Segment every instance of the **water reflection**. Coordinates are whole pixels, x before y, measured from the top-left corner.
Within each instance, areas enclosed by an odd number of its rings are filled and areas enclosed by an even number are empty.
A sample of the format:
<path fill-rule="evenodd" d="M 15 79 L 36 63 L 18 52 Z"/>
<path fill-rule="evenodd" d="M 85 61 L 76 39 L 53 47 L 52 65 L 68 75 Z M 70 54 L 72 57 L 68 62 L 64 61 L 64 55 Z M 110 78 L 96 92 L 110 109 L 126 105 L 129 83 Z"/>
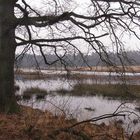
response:
<path fill-rule="evenodd" d="M 46 98 L 42 100 L 35 100 L 38 99 L 34 96 L 29 100 L 27 101 L 23 100 L 19 102 L 21 104 L 30 106 L 44 110 L 49 110 L 55 114 L 56 115 L 60 113 L 65 115 L 70 118 L 76 118 L 79 120 L 83 120 L 109 113 L 113 113 L 120 104 L 125 101 L 118 100 L 114 100 L 102 97 L 103 96 L 91 96 L 93 97 L 88 96 L 84 97 L 68 96 L 59 96 L 55 91 L 62 89 L 71 90 L 75 84 L 79 82 L 86 83 L 108 83 L 110 82 L 116 84 L 114 83 L 122 82 L 118 80 L 118 81 L 111 79 L 111 81 L 106 80 L 107 76 L 103 79 L 93 79 L 95 80 L 88 79 L 79 81 L 62 78 L 49 79 L 43 80 L 25 80 L 18 78 L 21 80 L 16 80 L 16 84 L 20 86 L 20 90 L 16 93 L 22 95 L 24 91 L 28 88 L 34 87 L 38 87 L 44 89 L 46 89 L 50 94 L 44 97 Z M 135 124 L 136 120 L 138 120 L 137 116 L 136 116 L 132 114 L 127 118 L 119 118 L 119 120 L 121 119 L 125 125 L 126 128 L 132 129 L 136 129 L 140 128 L 140 126 Z M 137 109 L 136 111 L 135 108 L 140 107 L 139 101 L 134 100 L 124 106 L 121 107 L 121 110 L 134 111 L 139 115 L 140 115 L 140 113 Z M 138 84 L 137 81 L 133 80 L 132 79 L 131 83 L 136 84 Z M 127 127 L 131 124 L 131 128 Z M 110 121 L 111 120 L 107 120 L 106 122 Z M 49 73 L 46 71 L 45 71 L 45 72 Z M 138 123 L 140 123 L 139 120 Z M 52 75 L 52 70 L 51 73 Z M 105 72 L 104 75 L 106 74 Z"/>
<path fill-rule="evenodd" d="M 66 89 L 68 90 L 69 89 L 70 91 L 75 83 L 74 81 L 65 79 L 61 79 L 57 78 L 59 79 L 42 80 L 25 80 L 27 81 L 17 80 L 16 82 L 16 86 L 17 84 L 20 88 L 20 91 L 19 89 L 18 94 L 22 95 L 24 91 L 28 88 L 34 87 L 38 87 L 42 89 L 44 89 L 50 92 L 51 91 L 55 91 L 59 89 Z"/>
<path fill-rule="evenodd" d="M 91 118 L 106 114 L 114 113 L 114 112 L 123 101 L 119 100 L 108 100 L 108 99 L 101 96 L 83 97 L 63 96 L 57 96 L 59 95 L 53 96 L 47 95 L 44 100 L 37 101 L 35 97 L 35 96 L 31 99 L 33 100 L 25 101 L 21 101 L 20 103 L 24 105 L 31 106 L 35 108 L 38 108 L 42 110 L 47 110 L 51 111 L 54 115 L 62 114 L 67 116 L 69 118 L 77 118 L 79 121 L 87 119 L 91 119 Z M 128 117 L 127 115 L 124 119 L 124 117 L 114 118 L 120 121 L 120 119 L 123 123 L 126 129 L 130 129 L 126 131 L 134 131 L 140 129 L 139 123 L 140 123 L 137 116 L 133 114 L 132 114 Z M 139 111 L 135 111 L 136 106 L 135 101 L 131 101 L 131 102 L 125 104 L 117 111 L 130 111 L 134 112 L 138 115 L 140 115 Z M 105 122 L 107 123 L 111 120 L 109 119 L 105 119 L 107 120 L 102 120 L 98 121 L 98 123 Z M 91 111 L 90 111 L 84 108 L 90 108 L 95 110 Z M 138 120 L 138 124 L 135 124 L 134 121 Z M 131 124 L 131 128 L 129 127 Z"/>

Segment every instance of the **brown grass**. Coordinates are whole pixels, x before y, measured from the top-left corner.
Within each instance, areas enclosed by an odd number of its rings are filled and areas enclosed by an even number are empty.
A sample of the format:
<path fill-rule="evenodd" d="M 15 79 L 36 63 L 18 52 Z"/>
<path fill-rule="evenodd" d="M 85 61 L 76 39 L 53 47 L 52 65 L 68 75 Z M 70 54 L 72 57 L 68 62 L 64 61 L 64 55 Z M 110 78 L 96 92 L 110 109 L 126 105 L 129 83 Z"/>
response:
<path fill-rule="evenodd" d="M 35 71 L 31 72 L 33 71 L 29 71 L 27 72 L 19 69 L 15 71 L 15 74 L 21 76 L 23 77 L 21 78 L 33 80 L 43 79 L 47 79 L 45 78 L 50 79 L 55 79 L 62 76 L 63 78 L 64 76 L 65 75 L 53 74 L 45 74 L 40 71 Z"/>
<path fill-rule="evenodd" d="M 33 88 L 27 88 L 24 92 L 23 94 L 26 95 L 34 95 L 32 94 L 39 95 L 47 95 L 48 94 L 47 90 L 39 88 L 40 87 L 33 87 L 35 88 L 31 87 Z"/>
<path fill-rule="evenodd" d="M 116 67 L 110 66 L 95 66 L 90 68 L 88 67 L 80 67 L 74 70 L 86 71 L 90 71 L 105 72 L 140 72 L 140 66 L 123 66 L 125 67 L 119 66 L 114 66 Z"/>
<path fill-rule="evenodd" d="M 76 84 L 71 91 L 67 90 L 63 90 L 63 89 L 56 91 L 60 94 L 64 95 L 79 96 L 88 96 L 99 95 L 115 98 L 118 98 L 116 97 L 126 99 L 140 98 L 140 86 L 138 85 L 132 85 L 116 84 L 86 84 L 80 83 L 82 84 Z"/>
<path fill-rule="evenodd" d="M 65 116 L 54 116 L 49 112 L 43 112 L 37 109 L 33 109 L 29 107 L 21 107 L 21 112 L 18 114 L 12 115 L 0 114 L 0 140 L 110 140 L 114 139 L 119 140 L 129 140 L 129 137 L 125 134 L 124 130 L 121 126 L 121 125 L 115 122 L 116 123 L 110 123 L 110 125 L 100 124 L 101 125 L 87 123 L 79 125 L 72 129 L 71 130 L 67 129 L 70 126 L 76 123 L 77 121 L 73 119 L 71 120 L 67 120 Z M 133 139 L 138 140 L 139 140 L 140 136 L 140 132 L 137 132 L 137 133 L 133 135 Z"/>
<path fill-rule="evenodd" d="M 68 78 L 73 80 L 77 80 L 92 79 L 96 80 L 100 79 L 104 79 L 108 77 L 106 76 L 101 75 L 97 75 L 91 74 L 92 75 L 82 74 L 69 74 L 71 75 L 63 74 L 47 74 L 43 73 L 40 71 L 36 71 L 30 72 L 32 71 L 26 72 L 22 70 L 19 69 L 15 71 L 15 74 L 22 76 L 25 79 L 30 79 L 34 80 L 39 79 L 51 79 L 64 78 Z M 92 67 L 92 69 L 91 69 L 88 67 L 83 67 L 74 69 L 74 68 L 69 70 L 74 71 L 72 70 L 76 71 L 89 71 L 93 72 L 91 71 L 100 72 L 123 72 L 123 70 L 121 66 L 115 67 L 116 68 L 112 67 L 104 67 L 98 66 L 96 67 Z M 126 66 L 125 68 L 125 72 L 140 72 L 140 66 Z M 132 76 L 130 77 L 126 76 L 126 80 L 132 80 L 137 79 L 135 80 L 140 80 L 140 76 Z M 111 77 L 115 77 L 117 76 L 113 76 Z"/>

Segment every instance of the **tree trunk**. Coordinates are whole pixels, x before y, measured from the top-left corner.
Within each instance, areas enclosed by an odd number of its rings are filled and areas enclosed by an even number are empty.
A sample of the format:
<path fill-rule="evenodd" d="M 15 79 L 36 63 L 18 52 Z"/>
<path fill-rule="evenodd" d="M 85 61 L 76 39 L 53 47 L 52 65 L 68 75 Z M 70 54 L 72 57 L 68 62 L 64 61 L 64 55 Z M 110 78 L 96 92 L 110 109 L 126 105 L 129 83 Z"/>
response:
<path fill-rule="evenodd" d="M 13 26 L 14 24 L 15 19 L 14 14 L 14 10 L 15 0 L 0 0 L 0 112 L 11 113 L 12 113 L 16 112 L 18 108 L 18 104 L 17 104 L 14 92 L 14 67 L 15 49 L 16 45 L 15 38 L 15 27 Z"/>

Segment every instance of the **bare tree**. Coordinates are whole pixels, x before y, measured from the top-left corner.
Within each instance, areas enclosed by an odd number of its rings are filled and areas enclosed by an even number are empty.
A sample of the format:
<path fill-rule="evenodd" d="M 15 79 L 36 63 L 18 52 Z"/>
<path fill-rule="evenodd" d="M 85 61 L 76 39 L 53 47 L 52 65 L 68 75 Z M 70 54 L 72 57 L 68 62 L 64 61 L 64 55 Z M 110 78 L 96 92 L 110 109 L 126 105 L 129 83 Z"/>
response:
<path fill-rule="evenodd" d="M 129 35 L 134 35 L 138 39 L 140 39 L 137 30 L 139 28 L 140 6 L 139 0 L 91 0 L 87 9 L 83 14 L 71 10 L 67 10 L 65 5 L 69 5 L 70 1 L 66 1 L 63 4 L 62 1 L 53 0 L 48 1 L 45 6 L 46 9 L 42 12 L 42 9 L 36 9 L 29 4 L 26 0 L 1 0 L 0 3 L 0 65 L 1 63 L 0 70 L 0 112 L 16 112 L 18 108 L 15 97 L 14 92 L 14 67 L 15 51 L 17 47 L 24 47 L 23 52 L 24 53 L 31 48 L 33 52 L 37 47 L 37 51 L 39 51 L 43 58 L 46 64 L 51 65 L 59 60 L 65 67 L 66 63 L 63 58 L 69 51 L 76 51 L 83 55 L 81 50 L 78 45 L 82 46 L 86 46 L 98 53 L 101 59 L 105 61 L 109 65 L 114 65 L 108 55 L 106 45 L 104 44 L 104 40 L 107 39 L 111 41 L 113 46 L 119 57 L 122 64 L 123 64 L 121 57 L 121 52 L 124 51 L 124 45 L 122 40 L 122 36 Z M 57 59 L 52 62 L 46 59 L 46 54 L 50 49 L 57 57 Z"/>

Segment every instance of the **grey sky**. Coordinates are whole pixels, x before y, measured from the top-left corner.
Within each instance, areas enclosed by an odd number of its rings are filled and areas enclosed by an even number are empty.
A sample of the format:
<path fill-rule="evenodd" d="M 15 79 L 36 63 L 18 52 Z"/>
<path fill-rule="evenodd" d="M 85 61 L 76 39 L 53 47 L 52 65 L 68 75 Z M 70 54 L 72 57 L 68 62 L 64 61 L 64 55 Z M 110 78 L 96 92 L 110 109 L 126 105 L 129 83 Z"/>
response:
<path fill-rule="evenodd" d="M 90 8 L 87 8 L 88 4 L 90 1 L 91 0 L 60 0 L 58 1 L 63 1 L 64 5 L 60 3 L 62 9 L 60 10 L 65 11 L 72 11 L 76 12 L 80 14 L 86 13 L 86 10 L 90 10 Z M 37 9 L 42 12 L 47 14 L 49 13 L 50 15 L 52 11 L 56 12 L 54 11 L 56 10 L 47 7 L 46 8 L 46 4 L 52 1 L 53 0 L 26 0 L 28 4 L 29 4 L 36 9 Z M 139 49 L 139 47 L 140 41 L 133 36 L 135 35 L 124 34 L 122 38 L 122 40 L 127 51 L 128 50 L 135 50 Z M 101 40 L 107 47 L 108 45 L 108 50 L 110 50 L 110 51 L 114 49 L 114 47 L 112 45 L 109 37 L 105 37 L 101 38 Z M 83 47 L 83 43 L 81 49 L 80 46 L 81 46 L 80 42 L 76 41 L 78 42 L 76 44 L 80 47 L 78 48 L 86 52 L 90 48 Z M 99 29 L 95 31 L 94 30 L 95 34 L 100 34 L 98 35 L 102 34 L 102 30 L 100 29 Z M 121 36 L 121 32 L 122 31 L 118 31 L 118 35 L 119 33 L 120 32 L 120 38 Z M 140 31 L 137 27 L 137 32 L 140 32 Z M 42 29 L 42 33 L 47 31 L 44 30 L 44 32 Z M 53 4 L 51 2 L 51 4 L 53 8 Z M 115 7 L 116 7 L 115 3 L 114 6 Z"/>

